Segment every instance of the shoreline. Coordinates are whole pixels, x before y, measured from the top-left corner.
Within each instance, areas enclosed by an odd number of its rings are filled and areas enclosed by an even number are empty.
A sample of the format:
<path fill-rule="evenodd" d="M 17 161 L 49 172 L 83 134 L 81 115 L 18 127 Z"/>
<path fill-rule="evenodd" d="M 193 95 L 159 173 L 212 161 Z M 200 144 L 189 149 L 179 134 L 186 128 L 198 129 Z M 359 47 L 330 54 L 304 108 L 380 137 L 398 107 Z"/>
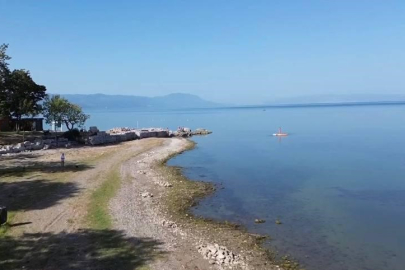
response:
<path fill-rule="evenodd" d="M 196 143 L 184 138 L 153 138 L 142 140 L 138 140 L 117 145 L 68 149 L 54 149 L 0 158 L 5 162 L 6 168 L 2 168 L 3 185 L 8 199 L 16 187 L 30 185 L 29 189 L 22 189 L 14 199 L 7 201 L 11 211 L 10 224 L 23 224 L 16 227 L 10 226 L 0 236 L 5 237 L 0 249 L 6 252 L 0 265 L 8 269 L 20 268 L 29 261 L 32 267 L 26 269 L 58 269 L 58 262 L 63 261 L 68 265 L 80 256 L 80 265 L 99 265 L 101 269 L 111 269 L 108 265 L 126 265 L 128 270 L 144 265 L 148 270 L 197 269 L 263 269 L 278 270 L 299 269 L 290 262 L 279 263 L 270 252 L 262 247 L 263 236 L 250 233 L 239 225 L 226 222 L 219 222 L 192 215 L 189 209 L 206 196 L 215 192 L 214 184 L 187 179 L 182 173 L 181 168 L 167 166 L 167 161 L 177 155 L 194 148 Z M 66 151 L 69 164 L 62 170 L 57 161 L 61 151 Z M 102 250 L 107 251 L 118 256 L 100 257 L 93 257 Z M 12 251 L 20 245 L 31 251 L 23 254 Z M 46 238 L 46 242 L 39 242 L 29 237 L 34 234 Z M 67 254 L 57 251 L 68 247 L 71 251 Z M 45 251 L 40 247 L 50 245 L 54 248 Z M 30 193 L 41 194 L 39 201 Z M 61 238 L 67 241 L 67 245 L 60 245 Z M 97 245 L 89 244 L 90 239 L 96 240 Z M 30 241 L 37 244 L 24 247 Z M 103 242 L 106 236 L 110 240 Z"/>
<path fill-rule="evenodd" d="M 195 149 L 197 143 L 188 138 L 188 145 L 176 153 L 161 161 L 158 165 L 159 169 L 174 176 L 173 182 L 181 183 L 187 190 L 191 189 L 192 196 L 186 199 L 186 204 L 184 205 L 174 203 L 171 210 L 173 215 L 177 215 L 177 219 L 183 224 L 187 223 L 188 225 L 204 231 L 209 230 L 212 235 L 208 238 L 211 242 L 220 241 L 229 243 L 229 247 L 238 250 L 242 254 L 250 254 L 245 259 L 246 269 L 258 269 L 303 270 L 297 262 L 284 255 L 276 260 L 277 252 L 263 246 L 263 242 L 272 238 L 268 235 L 257 234 L 249 232 L 244 226 L 223 219 L 219 221 L 192 214 L 191 208 L 196 206 L 206 197 L 212 195 L 217 191 L 216 184 L 187 178 L 183 173 L 183 167 L 166 165 L 168 161 L 176 156 Z M 170 206 L 171 197 L 169 192 L 166 198 Z M 207 192 L 200 192 L 203 188 Z"/>
<path fill-rule="evenodd" d="M 201 199 L 216 191 L 213 184 L 188 179 L 181 173 L 181 168 L 168 166 L 167 161 L 179 154 L 194 149 L 196 143 L 187 139 L 175 138 L 165 139 L 163 146 L 157 147 L 147 153 L 142 154 L 131 159 L 121 165 L 122 186 L 115 197 L 110 202 L 110 209 L 112 216 L 115 220 L 114 228 L 126 230 L 130 236 L 140 235 L 156 238 L 167 244 L 165 248 L 170 254 L 166 259 L 165 265 L 158 261 L 152 264 L 152 269 L 179 269 L 185 265 L 179 262 L 185 257 L 189 259 L 196 268 L 185 268 L 188 269 L 258 269 L 285 270 L 300 269 L 299 265 L 287 259 L 281 262 L 276 261 L 273 253 L 261 245 L 266 236 L 250 233 L 239 225 L 224 221 L 220 222 L 194 216 L 190 211 L 191 207 L 197 205 Z M 216 253 L 222 250 L 230 256 L 225 258 L 217 257 Z M 208 250 L 216 248 L 214 255 Z"/>

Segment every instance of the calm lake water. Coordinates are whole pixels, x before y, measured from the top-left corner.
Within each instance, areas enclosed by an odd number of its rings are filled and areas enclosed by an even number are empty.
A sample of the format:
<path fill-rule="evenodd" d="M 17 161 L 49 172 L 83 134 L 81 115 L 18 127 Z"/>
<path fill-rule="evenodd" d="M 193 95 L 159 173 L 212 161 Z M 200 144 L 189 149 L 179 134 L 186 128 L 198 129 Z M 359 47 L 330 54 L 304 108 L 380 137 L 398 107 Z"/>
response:
<path fill-rule="evenodd" d="M 379 270 L 384 269 L 405 270 L 405 105 L 390 106 L 274 108 L 214 109 L 159 112 L 139 112 L 93 113 L 90 123 L 105 129 L 120 126 L 145 126 L 167 127 L 174 129 L 179 126 L 195 128 L 201 127 L 211 129 L 214 133 L 208 136 L 193 138 L 198 144 L 195 150 L 189 151 L 170 160 L 169 165 L 183 166 L 185 175 L 192 179 L 220 183 L 224 188 L 207 198 L 194 210 L 195 214 L 221 220 L 229 220 L 245 225 L 251 232 L 269 234 L 272 240 L 268 243 L 282 254 L 290 254 L 310 270 Z M 291 135 L 281 139 L 271 136 L 280 126 Z M 265 219 L 265 224 L 254 224 L 256 218 Z M 281 221 L 283 225 L 275 225 L 276 218 Z"/>

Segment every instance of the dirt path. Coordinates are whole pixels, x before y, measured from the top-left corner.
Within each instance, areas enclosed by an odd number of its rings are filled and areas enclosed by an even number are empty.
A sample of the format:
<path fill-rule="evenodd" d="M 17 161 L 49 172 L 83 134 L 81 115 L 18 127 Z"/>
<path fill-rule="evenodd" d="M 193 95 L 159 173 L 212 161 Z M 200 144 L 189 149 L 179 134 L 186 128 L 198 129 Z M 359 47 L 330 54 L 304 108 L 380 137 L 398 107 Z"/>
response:
<path fill-rule="evenodd" d="M 68 181 L 70 186 L 58 192 L 57 196 L 64 197 L 63 194 L 73 194 L 51 206 L 44 209 L 39 206 L 42 204 L 47 205 L 49 200 L 55 199 L 51 195 L 47 198 L 39 198 L 38 205 L 35 210 L 27 211 L 22 215 L 15 218 L 20 222 L 32 222 L 21 229 L 24 233 L 49 233 L 70 232 L 82 228 L 87 206 L 88 198 L 92 191 L 102 184 L 104 180 L 104 176 L 110 171 L 112 167 L 120 163 L 129 156 L 138 154 L 148 150 L 154 146 L 159 145 L 159 141 L 137 141 L 131 142 L 108 149 L 92 149 L 93 153 L 104 151 L 108 151 L 108 157 L 104 157 L 99 162 L 95 162 L 94 166 L 86 170 L 79 172 L 73 174 Z M 69 158 L 69 152 L 65 155 Z"/>
<path fill-rule="evenodd" d="M 127 159 L 149 150 L 160 145 L 162 141 L 158 139 L 145 139 L 112 146 L 49 150 L 35 153 L 1 158 L 2 170 L 0 176 L 0 185 L 1 189 L 0 202 L 8 203 L 10 210 L 15 211 L 16 215 L 12 219 L 12 226 L 7 233 L 0 241 L 0 269 L 117 269 L 134 269 L 143 265 L 156 256 L 154 249 L 160 244 L 153 239 L 125 237 L 123 232 L 111 229 L 95 230 L 87 223 L 88 206 L 91 195 L 105 181 L 109 171 Z M 60 165 L 57 161 L 62 151 L 66 153 L 66 165 L 64 170 L 60 170 Z M 128 245 L 132 242 L 142 243 L 142 247 Z M 17 200 L 7 199 L 16 196 Z M 22 168 L 21 173 L 15 173 Z"/>

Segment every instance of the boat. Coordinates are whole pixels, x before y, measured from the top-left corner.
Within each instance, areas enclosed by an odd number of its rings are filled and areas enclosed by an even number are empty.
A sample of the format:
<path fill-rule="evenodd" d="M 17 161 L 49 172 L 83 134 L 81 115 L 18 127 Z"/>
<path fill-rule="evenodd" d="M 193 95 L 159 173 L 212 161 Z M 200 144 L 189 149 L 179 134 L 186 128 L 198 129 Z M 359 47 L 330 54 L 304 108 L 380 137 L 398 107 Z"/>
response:
<path fill-rule="evenodd" d="M 281 129 L 281 126 L 278 131 L 278 133 L 274 133 L 273 136 L 288 136 L 288 133 L 283 133 Z"/>

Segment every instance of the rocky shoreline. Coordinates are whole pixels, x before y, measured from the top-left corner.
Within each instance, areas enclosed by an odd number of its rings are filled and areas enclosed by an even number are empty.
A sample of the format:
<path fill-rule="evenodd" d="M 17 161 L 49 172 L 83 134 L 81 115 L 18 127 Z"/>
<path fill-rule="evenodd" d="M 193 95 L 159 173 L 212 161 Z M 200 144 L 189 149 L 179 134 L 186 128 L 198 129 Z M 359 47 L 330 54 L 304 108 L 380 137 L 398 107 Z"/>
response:
<path fill-rule="evenodd" d="M 160 238 L 166 243 L 171 254 L 164 264 L 156 262 L 151 269 L 205 269 L 252 269 L 287 270 L 300 268 L 294 267 L 282 268 L 276 264 L 268 251 L 261 247 L 262 236 L 250 234 L 237 225 L 224 222 L 217 222 L 194 216 L 190 212 L 190 207 L 195 206 L 200 199 L 214 192 L 215 188 L 211 184 L 189 180 L 183 176 L 178 168 L 166 166 L 166 161 L 172 157 L 194 147 L 194 143 L 188 140 L 180 139 L 168 139 L 174 146 L 169 148 L 165 147 L 158 148 L 136 160 L 130 161 L 122 167 L 133 180 L 127 181 L 112 204 L 113 214 L 117 220 L 117 228 L 122 229 L 130 226 L 130 233 L 147 233 L 148 237 Z M 185 268 L 184 261 L 190 261 Z M 157 228 L 152 224 L 158 224 Z M 183 262 L 179 266 L 179 261 Z"/>

